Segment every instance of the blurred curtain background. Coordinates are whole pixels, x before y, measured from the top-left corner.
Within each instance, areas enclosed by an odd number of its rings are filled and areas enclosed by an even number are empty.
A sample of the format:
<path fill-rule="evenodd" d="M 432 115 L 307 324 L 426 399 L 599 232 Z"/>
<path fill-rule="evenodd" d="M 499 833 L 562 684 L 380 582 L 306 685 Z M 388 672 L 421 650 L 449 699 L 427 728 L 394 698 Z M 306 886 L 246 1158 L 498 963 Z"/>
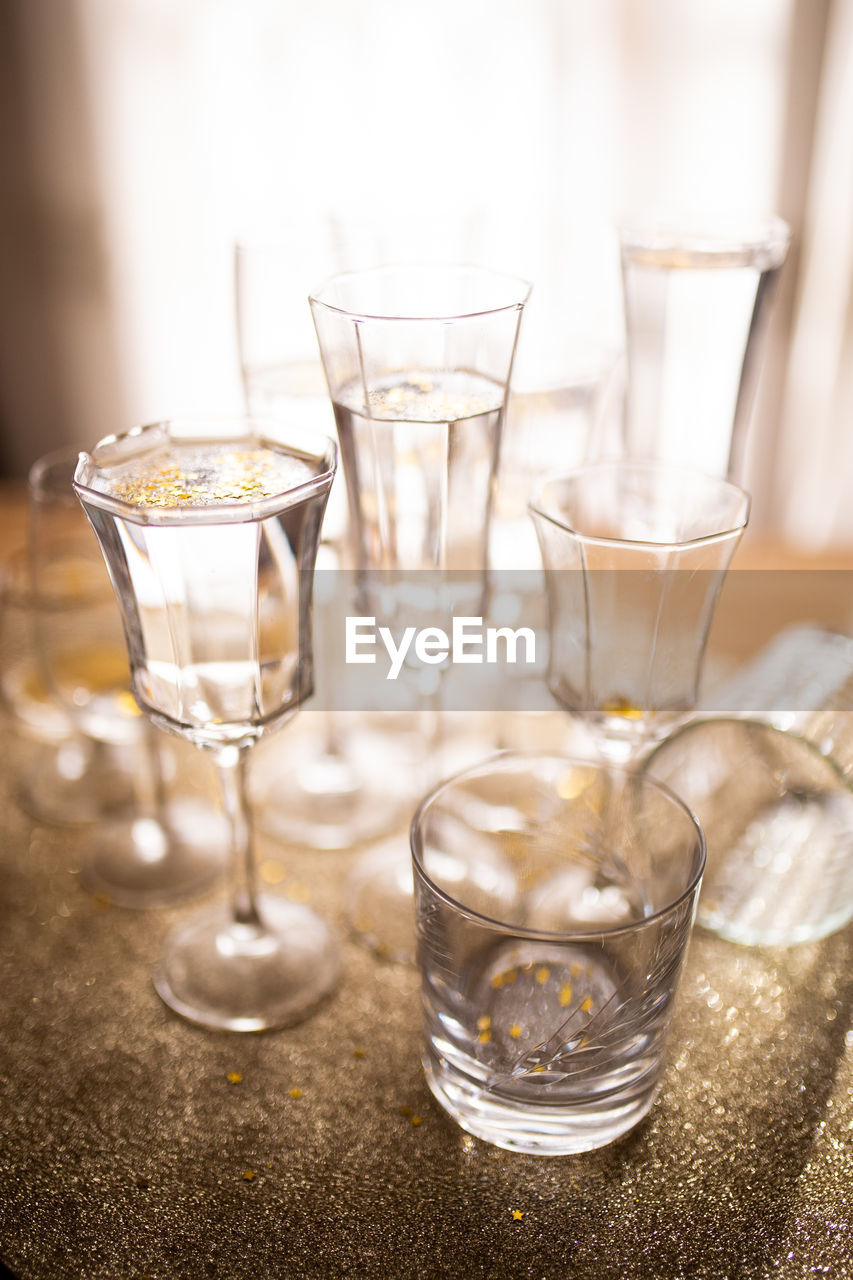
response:
<path fill-rule="evenodd" d="M 402 225 L 452 219 L 474 231 L 476 259 L 528 275 L 539 295 L 543 337 L 556 351 L 583 336 L 620 344 L 622 319 L 615 227 L 621 215 L 650 208 L 784 216 L 794 239 L 777 301 L 751 437 L 747 482 L 754 495 L 754 524 L 765 534 L 814 548 L 853 543 L 853 508 L 846 498 L 853 469 L 853 306 L 853 0 L 448 0 L 403 4 L 396 0 L 116 0 L 4 0 L 0 6 L 0 144 L 6 192 L 0 208 L 0 464 L 6 477 L 23 476 L 33 459 L 56 445 L 93 443 L 100 435 L 159 417 L 242 406 L 233 314 L 233 240 L 260 226 L 280 232 L 328 219 Z"/>

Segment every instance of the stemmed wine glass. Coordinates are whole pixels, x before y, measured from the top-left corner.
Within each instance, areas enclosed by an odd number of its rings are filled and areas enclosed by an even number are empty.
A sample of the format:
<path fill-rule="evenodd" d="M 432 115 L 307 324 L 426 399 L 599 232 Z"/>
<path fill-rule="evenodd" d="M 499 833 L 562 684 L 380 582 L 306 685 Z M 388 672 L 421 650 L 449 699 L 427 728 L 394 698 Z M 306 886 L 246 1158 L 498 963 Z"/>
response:
<path fill-rule="evenodd" d="M 5 724 L 14 737 L 15 797 L 22 810 L 39 822 L 64 825 L 87 824 L 103 818 L 128 802 L 132 794 L 129 772 L 108 748 L 79 731 L 47 682 L 37 652 L 37 633 L 46 626 L 59 633 L 71 625 L 74 606 L 63 589 L 50 596 L 43 590 L 35 592 L 29 546 L 16 549 L 3 563 L 2 612 L 0 619 L 0 708 Z M 69 496 L 73 500 L 82 523 L 86 524 L 69 484 Z M 106 575 L 100 570 L 108 591 Z"/>
<path fill-rule="evenodd" d="M 335 444 L 321 435 L 295 443 L 271 437 L 263 420 L 245 419 L 158 423 L 107 438 L 80 459 L 73 482 L 102 547 L 124 622 L 134 695 L 146 716 L 211 753 L 218 774 L 231 836 L 233 879 L 230 908 L 206 909 L 178 927 L 168 938 L 154 980 L 164 1002 L 185 1017 L 208 1027 L 247 1031 L 285 1025 L 303 1017 L 333 988 L 339 969 L 338 945 L 327 925 L 306 906 L 257 894 L 251 822 L 246 793 L 246 756 L 255 742 L 290 719 L 312 691 L 311 608 L 313 572 L 322 519 L 337 464 Z"/>
<path fill-rule="evenodd" d="M 130 692 L 127 659 L 120 618 L 102 559 L 71 485 L 79 451 L 60 448 L 36 460 L 29 472 L 30 550 L 34 603 L 34 635 L 36 655 L 45 683 L 83 739 L 100 748 L 90 769 L 103 774 L 102 786 L 116 788 L 115 771 L 108 771 L 104 762 L 107 749 L 124 758 L 132 790 L 128 802 L 109 815 L 103 813 L 87 837 L 81 870 L 82 884 L 121 906 L 148 909 L 174 903 L 208 890 L 223 871 L 223 824 L 191 795 L 167 798 L 164 771 L 163 734 L 144 720 Z"/>
<path fill-rule="evenodd" d="M 706 643 L 725 573 L 748 520 L 750 497 L 735 483 L 667 463 L 621 461 L 596 463 L 545 481 L 531 501 L 530 509 L 541 547 L 549 609 L 549 686 L 557 701 L 586 725 L 599 752 L 614 764 L 634 761 L 644 749 L 673 729 L 696 704 Z"/>
<path fill-rule="evenodd" d="M 525 281 L 483 268 L 429 263 L 383 267 L 337 275 L 315 290 L 310 301 L 337 426 L 349 498 L 351 535 L 361 588 L 361 613 L 386 623 L 406 605 L 386 605 L 381 597 L 392 576 L 403 580 L 399 601 L 420 575 L 458 571 L 486 575 L 489 530 L 504 415 L 521 314 L 531 288 Z M 351 923 L 361 940 L 385 955 L 408 959 L 412 954 L 411 865 L 405 839 L 392 839 L 360 856 L 346 891 Z"/>

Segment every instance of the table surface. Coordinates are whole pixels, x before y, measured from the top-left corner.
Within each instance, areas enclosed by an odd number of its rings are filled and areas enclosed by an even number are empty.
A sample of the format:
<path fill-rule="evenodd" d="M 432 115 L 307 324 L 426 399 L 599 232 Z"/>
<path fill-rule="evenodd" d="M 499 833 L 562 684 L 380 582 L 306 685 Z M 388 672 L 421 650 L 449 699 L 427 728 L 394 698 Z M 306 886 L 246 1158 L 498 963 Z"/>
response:
<path fill-rule="evenodd" d="M 679 996 L 663 1089 L 648 1118 L 628 1137 L 598 1152 L 560 1159 L 513 1155 L 468 1137 L 445 1116 L 427 1090 L 419 1062 L 419 1002 L 414 969 L 378 959 L 347 938 L 341 988 L 311 1019 L 287 1031 L 250 1035 L 205 1032 L 174 1017 L 157 999 L 149 978 L 165 933 L 195 906 L 144 912 L 124 911 L 84 892 L 78 877 L 88 829 L 35 824 L 16 802 L 16 787 L 29 758 L 9 725 L 0 745 L 0 961 L 0 1255 L 20 1280 L 245 1277 L 438 1277 L 743 1278 L 853 1275 L 853 925 L 820 942 L 782 950 L 741 948 L 696 930 Z M 299 852 L 261 836 L 259 852 L 284 895 L 306 897 L 341 925 L 343 886 L 356 854 Z M 745 567 L 780 569 L 778 608 L 791 604 L 796 584 L 832 611 L 840 608 L 837 589 L 815 592 L 812 569 L 849 570 L 850 564 L 768 554 L 748 551 Z M 6 550 L 21 533 L 22 495 L 8 488 L 0 508 L 0 535 Z M 770 607 L 762 609 L 762 625 L 777 625 Z"/>

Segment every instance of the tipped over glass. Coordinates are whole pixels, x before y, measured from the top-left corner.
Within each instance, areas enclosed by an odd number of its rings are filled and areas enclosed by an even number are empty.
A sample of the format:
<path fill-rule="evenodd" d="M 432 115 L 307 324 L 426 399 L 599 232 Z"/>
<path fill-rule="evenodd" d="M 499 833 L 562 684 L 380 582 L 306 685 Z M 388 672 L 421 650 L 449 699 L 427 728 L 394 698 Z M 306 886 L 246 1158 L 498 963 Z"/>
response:
<path fill-rule="evenodd" d="M 73 483 L 98 538 L 122 614 L 135 698 L 151 720 L 209 752 L 216 767 L 231 838 L 233 877 L 230 905 L 206 909 L 178 927 L 168 938 L 155 975 L 155 988 L 168 1006 L 190 1020 L 212 1028 L 251 1031 L 290 1024 L 306 1016 L 335 985 L 339 968 L 338 944 L 328 927 L 308 907 L 257 893 L 251 822 L 246 793 L 246 754 L 260 738 L 284 725 L 313 691 L 311 612 L 313 573 L 322 517 L 336 468 L 336 446 L 325 437 L 300 434 L 298 444 L 272 437 L 260 419 L 156 423 L 105 439 L 79 460 Z"/>

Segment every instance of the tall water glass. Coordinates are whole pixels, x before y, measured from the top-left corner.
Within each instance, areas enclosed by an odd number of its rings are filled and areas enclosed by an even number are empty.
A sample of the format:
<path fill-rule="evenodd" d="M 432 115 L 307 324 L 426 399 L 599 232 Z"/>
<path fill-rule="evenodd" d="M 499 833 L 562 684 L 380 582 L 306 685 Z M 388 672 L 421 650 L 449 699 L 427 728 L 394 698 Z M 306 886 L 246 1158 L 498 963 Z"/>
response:
<path fill-rule="evenodd" d="M 438 1101 L 465 1130 L 509 1150 L 554 1155 L 583 1151 L 604 1145 L 634 1127 L 650 1109 L 660 1085 L 668 1027 L 692 925 L 705 856 L 701 829 L 681 801 L 647 776 L 556 755 L 506 753 L 449 780 L 426 799 L 413 820 L 412 839 L 425 1038 L 423 1061 L 428 1084 Z"/>
<path fill-rule="evenodd" d="M 411 587 L 422 570 L 486 570 L 490 519 L 496 483 L 501 435 L 520 320 L 530 285 L 514 277 L 475 267 L 430 265 L 391 266 L 339 275 L 318 288 L 310 300 L 337 426 L 350 503 L 350 523 L 357 567 L 363 579 L 361 613 L 398 626 L 405 622 L 405 605 L 394 619 L 370 585 L 378 585 L 384 571 L 402 572 Z M 403 839 L 365 857 L 355 869 L 348 897 L 353 925 L 362 938 L 385 953 L 411 955 L 411 870 Z"/>
<path fill-rule="evenodd" d="M 747 433 L 757 382 L 766 346 L 766 331 L 777 282 L 787 254 L 791 231 L 780 218 L 752 223 L 677 224 L 638 220 L 620 228 L 628 375 L 623 451 L 627 458 L 668 461 L 736 480 L 741 477 Z"/>

